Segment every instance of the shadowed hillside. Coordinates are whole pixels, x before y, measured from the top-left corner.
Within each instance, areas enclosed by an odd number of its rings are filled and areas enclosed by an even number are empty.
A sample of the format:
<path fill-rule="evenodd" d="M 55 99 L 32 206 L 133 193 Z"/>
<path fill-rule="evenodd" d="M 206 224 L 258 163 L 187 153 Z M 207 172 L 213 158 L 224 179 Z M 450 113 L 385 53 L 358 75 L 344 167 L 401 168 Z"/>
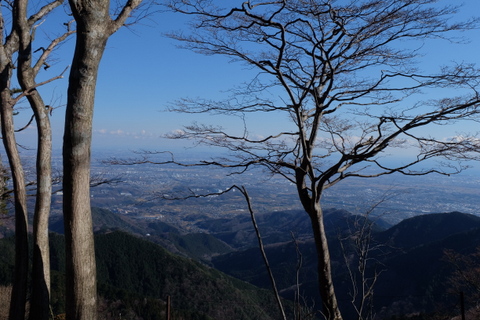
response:
<path fill-rule="evenodd" d="M 444 249 L 450 249 L 463 254 L 472 254 L 480 243 L 480 218 L 472 215 L 453 212 L 442 214 L 430 214 L 407 219 L 385 231 L 380 231 L 374 226 L 371 246 L 376 248 L 371 251 L 369 257 L 371 261 L 369 275 L 375 269 L 382 270 L 375 288 L 374 306 L 380 319 L 417 312 L 426 313 L 437 311 L 445 313 L 443 306 L 450 306 L 448 312 L 455 312 L 455 304 L 459 297 L 450 293 L 448 279 L 453 271 L 453 266 L 444 259 Z M 351 303 L 352 281 L 345 267 L 343 251 L 339 242 L 339 235 L 345 238 L 346 230 L 352 230 L 352 216 L 341 213 L 335 217 L 329 217 L 332 223 L 328 233 L 332 256 L 332 264 L 339 301 L 347 318 L 354 315 Z M 262 287 L 268 288 L 267 274 L 260 265 L 261 257 L 257 248 L 220 255 L 212 260 L 213 265 L 224 272 Z M 295 290 L 296 269 L 298 257 L 294 243 L 290 242 L 267 246 L 266 250 L 273 270 L 282 293 L 285 297 L 292 298 Z M 298 242 L 302 258 L 302 268 L 299 275 L 301 291 L 307 299 L 315 299 L 315 304 L 319 305 L 315 268 L 316 264 L 315 247 L 312 241 L 306 240 Z M 353 269 L 358 258 L 349 252 L 348 256 Z M 351 249 L 352 244 L 345 241 L 344 246 Z"/>
<path fill-rule="evenodd" d="M 171 297 L 174 314 L 184 319 L 278 319 L 278 312 L 273 296 L 270 291 L 258 289 L 252 285 L 226 275 L 192 260 L 173 255 L 158 245 L 123 232 L 116 231 L 95 235 L 99 295 L 102 297 L 100 307 L 105 314 L 135 314 L 145 319 L 159 319 L 164 311 L 167 296 Z M 63 289 L 64 256 L 63 235 L 51 234 L 52 283 L 52 303 L 56 314 L 64 312 Z M 0 247 L 3 253 L 0 262 L 0 284 L 10 284 L 13 268 L 13 242 L 11 238 L 0 239 Z"/>

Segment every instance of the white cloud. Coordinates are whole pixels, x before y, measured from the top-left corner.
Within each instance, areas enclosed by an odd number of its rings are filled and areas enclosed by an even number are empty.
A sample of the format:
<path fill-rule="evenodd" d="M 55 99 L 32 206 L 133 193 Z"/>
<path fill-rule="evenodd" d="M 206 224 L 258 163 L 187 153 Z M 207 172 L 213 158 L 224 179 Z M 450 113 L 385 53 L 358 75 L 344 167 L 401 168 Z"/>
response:
<path fill-rule="evenodd" d="M 459 135 L 455 136 L 449 137 L 445 139 L 448 142 L 459 142 L 457 143 L 464 142 L 469 142 L 473 145 L 475 145 L 480 146 L 480 138 L 475 136 L 470 136 Z"/>

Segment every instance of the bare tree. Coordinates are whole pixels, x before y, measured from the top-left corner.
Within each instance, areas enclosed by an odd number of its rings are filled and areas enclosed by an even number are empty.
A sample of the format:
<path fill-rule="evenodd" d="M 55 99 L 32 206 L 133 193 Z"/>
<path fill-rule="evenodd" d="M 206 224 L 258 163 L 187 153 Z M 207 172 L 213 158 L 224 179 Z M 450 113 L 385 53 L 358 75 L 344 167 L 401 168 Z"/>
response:
<path fill-rule="evenodd" d="M 324 226 L 321 199 L 325 190 L 348 177 L 373 177 L 395 173 L 418 175 L 433 173 L 449 174 L 463 170 L 462 165 L 422 169 L 420 164 L 435 157 L 443 156 L 450 160 L 467 159 L 478 146 L 478 140 L 468 135 L 448 140 L 426 134 L 421 128 L 448 124 L 464 119 L 470 119 L 478 114 L 479 96 L 477 90 L 480 73 L 472 65 L 460 64 L 441 68 L 433 75 L 416 68 L 420 50 L 426 39 L 446 39 L 450 32 L 476 28 L 478 20 L 471 20 L 454 23 L 448 22 L 457 11 L 455 6 L 440 7 L 435 0 L 365 0 L 361 1 L 303 0 L 245 1 L 234 7 L 219 1 L 197 0 L 171 0 L 168 5 L 173 11 L 189 15 L 193 18 L 191 32 L 172 33 L 171 37 L 181 42 L 185 48 L 204 54 L 226 56 L 259 72 L 253 80 L 234 90 L 231 98 L 221 101 L 193 98 L 184 98 L 174 103 L 171 109 L 179 112 L 236 115 L 245 119 L 245 130 L 239 134 L 217 126 L 194 123 L 169 137 L 175 139 L 193 139 L 200 143 L 226 149 L 231 153 L 220 159 L 205 160 L 198 164 L 233 168 L 241 173 L 255 166 L 262 166 L 268 173 L 281 175 L 296 185 L 299 200 L 310 218 L 317 248 L 319 285 L 325 319 L 342 319 L 333 284 L 329 251 Z M 259 138 L 247 130 L 248 117 L 258 113 L 265 113 L 290 119 L 290 124 L 281 127 L 267 126 L 272 131 Z M 399 147 L 417 148 L 414 156 L 398 165 L 392 165 L 382 156 Z M 458 97 L 444 97 L 423 101 L 420 93 L 429 92 L 439 96 L 444 88 L 455 89 Z M 176 162 L 170 159 L 160 163 Z"/>
<path fill-rule="evenodd" d="M 28 270 L 28 230 L 26 198 L 27 194 L 25 177 L 15 136 L 15 131 L 13 118 L 14 112 L 13 108 L 23 98 L 27 98 L 34 112 L 39 130 L 37 162 L 38 188 L 34 227 L 36 252 L 34 255 L 32 304 L 36 319 L 47 319 L 49 315 L 49 288 L 50 284 L 48 242 L 48 218 L 50 209 L 51 183 L 50 155 L 51 149 L 51 136 L 48 113 L 36 88 L 62 76 L 55 77 L 41 83 L 36 83 L 35 78 L 46 59 L 58 42 L 53 41 L 48 49 L 37 62 L 37 66 L 31 67 L 31 46 L 37 23 L 61 3 L 59 0 L 48 2 L 29 16 L 27 12 L 28 0 L 17 0 L 2 4 L 2 12 L 5 8 L 11 15 L 9 21 L 11 29 L 9 33 L 4 32 L 7 26 L 1 14 L 0 19 L 0 28 L 2 32 L 2 40 L 0 65 L 1 73 L 1 116 L 2 136 L 12 175 L 15 209 L 16 265 L 9 315 L 10 319 L 24 319 L 27 290 Z M 21 88 L 15 91 L 11 86 L 11 80 L 16 67 L 14 57 L 18 52 L 16 73 Z"/>
<path fill-rule="evenodd" d="M 226 191 L 227 192 L 233 189 L 239 190 L 242 195 L 247 203 L 248 211 L 249 211 L 252 222 L 263 260 L 269 276 L 275 296 L 279 310 L 282 316 L 282 319 L 286 320 L 287 319 L 281 299 L 271 267 L 269 262 L 265 251 L 265 247 L 263 243 L 262 237 L 260 233 L 253 209 L 250 196 L 249 195 L 246 188 L 243 186 L 238 186 L 234 185 L 234 186 Z"/>
<path fill-rule="evenodd" d="M 38 73 L 46 65 L 48 69 L 47 59 L 56 46 L 75 32 L 69 29 L 59 37 L 50 42 L 49 46 L 43 50 L 39 59 L 32 61 L 32 47 L 35 36 L 36 24 L 39 18 L 34 15 L 29 18 L 27 14 L 28 1 L 16 1 L 15 6 L 14 26 L 19 36 L 19 48 L 17 77 L 22 90 L 28 101 L 33 111 L 37 130 L 36 182 L 36 192 L 33 229 L 32 291 L 30 302 L 30 319 L 49 319 L 51 315 L 50 296 L 50 266 L 48 230 L 48 221 L 50 212 L 52 189 L 52 170 L 51 166 L 52 136 L 50 121 L 51 107 L 46 105 L 37 90 L 38 84 L 35 80 Z M 47 4 L 36 15 L 42 17 L 63 3 L 63 0 L 57 0 Z M 63 77 L 60 75 L 48 81 Z"/>
<path fill-rule="evenodd" d="M 140 5 L 141 0 L 128 0 L 117 16 L 112 19 L 110 12 L 110 1 L 102 0 L 68 0 L 76 23 L 77 34 L 75 49 L 69 80 L 63 148 L 63 186 L 64 198 L 63 205 L 66 243 L 66 313 L 67 319 L 79 319 L 91 320 L 97 318 L 96 270 L 92 222 L 90 203 L 90 156 L 95 89 L 99 66 L 108 38 L 122 26 L 135 8 Z"/>
<path fill-rule="evenodd" d="M 186 200 L 192 198 L 203 198 L 224 195 L 230 192 L 239 191 L 244 199 L 245 199 L 255 233 L 262 258 L 268 274 L 279 310 L 282 320 L 287 320 L 286 315 L 279 292 L 265 249 L 263 241 L 255 216 L 251 200 L 246 187 L 242 186 L 233 185 L 222 191 L 209 193 L 205 194 L 197 194 L 193 193 L 183 197 L 173 197 L 166 195 L 162 195 L 161 198 L 167 200 Z M 111 159 L 105 162 L 107 163 L 117 165 L 130 165 L 134 163 L 133 161 L 128 161 L 115 159 Z"/>
<path fill-rule="evenodd" d="M 339 241 L 348 275 L 351 285 L 351 289 L 349 293 L 354 310 L 358 320 L 375 319 L 375 315 L 373 302 L 375 286 L 382 272 L 385 271 L 385 267 L 378 258 L 382 254 L 385 244 L 376 243 L 373 234 L 376 218 L 372 214 L 377 207 L 387 199 L 384 198 L 374 204 L 363 214 L 354 216 L 353 223 L 349 224 L 348 234 L 339 234 Z"/>
<path fill-rule="evenodd" d="M 471 319 L 478 318 L 480 315 L 480 306 L 478 302 L 480 295 L 480 278 L 479 273 L 480 269 L 479 265 L 480 257 L 480 247 L 476 247 L 474 252 L 470 252 L 467 254 L 459 253 L 451 249 L 445 249 L 443 259 L 454 269 L 448 279 L 449 291 L 457 297 L 460 295 L 464 296 L 467 306 L 469 306 L 468 311 L 471 315 Z"/>
<path fill-rule="evenodd" d="M 27 291 L 28 259 L 28 242 L 26 192 L 23 167 L 21 165 L 20 158 L 15 137 L 13 117 L 13 107 L 15 104 L 10 85 L 13 72 L 15 66 L 12 58 L 14 54 L 18 49 L 18 36 L 13 29 L 6 38 L 4 31 L 6 27 L 2 11 L 0 19 L 0 26 L 2 41 L 2 45 L 0 49 L 0 78 L 1 76 L 0 92 L 1 96 L 0 103 L 2 139 L 5 149 L 11 170 L 12 182 L 14 191 L 15 217 L 15 241 L 16 247 L 14 280 L 12 290 L 12 296 L 10 302 L 10 319 L 24 319 L 25 315 L 25 307 Z"/>

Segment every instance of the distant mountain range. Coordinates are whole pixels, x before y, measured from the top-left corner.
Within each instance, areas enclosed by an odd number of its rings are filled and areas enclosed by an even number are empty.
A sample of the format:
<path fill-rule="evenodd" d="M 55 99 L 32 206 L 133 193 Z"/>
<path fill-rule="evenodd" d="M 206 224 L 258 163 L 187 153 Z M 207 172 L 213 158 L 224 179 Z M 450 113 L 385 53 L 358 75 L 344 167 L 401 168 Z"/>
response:
<path fill-rule="evenodd" d="M 105 209 L 93 208 L 93 213 L 100 292 L 105 313 L 128 312 L 150 319 L 163 312 L 166 295 L 171 296 L 174 307 L 184 319 L 279 319 L 270 289 L 270 282 L 257 246 L 257 241 L 249 215 L 211 219 L 205 216 L 191 217 L 196 233 L 191 233 L 178 226 L 173 226 L 158 219 L 133 219 L 115 214 Z M 458 315 L 458 297 L 452 290 L 449 279 L 454 271 L 453 265 L 444 259 L 444 249 L 450 249 L 465 255 L 472 254 L 480 244 L 480 217 L 456 212 L 425 215 L 407 219 L 394 226 L 390 226 L 380 219 L 369 220 L 342 210 L 331 209 L 325 212 L 325 221 L 330 245 L 334 278 L 339 301 L 347 320 L 355 314 L 352 304 L 352 275 L 346 267 L 345 261 L 349 262 L 350 270 L 356 272 L 359 254 L 355 251 L 360 229 L 367 231 L 370 246 L 366 274 L 370 276 L 376 271 L 381 271 L 374 289 L 373 308 L 379 319 L 401 319 L 401 315 L 421 314 L 420 319 L 428 319 L 426 315 L 437 312 L 446 312 L 443 308 Z M 308 217 L 303 211 L 286 211 L 261 214 L 256 217 L 271 266 L 282 295 L 286 300 L 293 300 L 296 292 L 300 292 L 305 302 L 314 310 L 320 309 L 316 277 L 316 255 Z M 54 292 L 61 292 L 63 280 L 63 220 L 58 216 L 51 219 Z M 0 284 L 8 284 L 13 268 L 13 240 L 7 236 L 0 241 L 0 262 Z M 57 311 L 61 312 L 63 307 L 62 296 L 55 293 L 52 300 Z M 302 267 L 296 274 L 300 256 Z M 291 304 L 287 303 L 287 308 L 291 313 Z"/>
<path fill-rule="evenodd" d="M 458 294 L 452 293 L 452 287 L 448 280 L 454 270 L 453 266 L 444 259 L 444 250 L 449 249 L 468 255 L 473 253 L 480 244 L 480 217 L 456 212 L 440 214 L 429 214 L 408 219 L 384 231 L 377 224 L 372 226 L 369 258 L 371 262 L 367 271 L 372 276 L 374 267 L 381 272 L 374 288 L 373 306 L 380 320 L 395 316 L 415 313 L 426 314 L 438 311 L 445 314 L 444 307 L 449 311 L 458 312 Z M 352 270 L 356 271 L 356 264 L 358 257 L 354 252 L 352 241 L 343 241 L 343 248 L 340 244 L 340 239 L 347 239 L 347 234 L 354 230 L 353 225 L 363 226 L 364 222 L 360 218 L 341 211 L 335 211 L 332 217 L 326 217 L 334 277 L 339 301 L 347 320 L 356 315 L 351 303 L 352 283 L 350 275 L 345 266 L 345 257 L 351 264 Z M 212 259 L 212 265 L 221 271 L 259 286 L 268 288 L 269 284 L 266 272 L 261 262 L 261 257 L 256 247 L 217 256 Z M 295 281 L 298 256 L 294 242 L 274 244 L 267 247 L 267 253 L 279 286 L 284 297 L 292 299 L 296 290 Z M 307 299 L 315 299 L 315 305 L 320 305 L 316 279 L 316 256 L 314 243 L 312 238 L 296 241 L 302 256 L 302 269 L 300 273 L 300 290 Z"/>

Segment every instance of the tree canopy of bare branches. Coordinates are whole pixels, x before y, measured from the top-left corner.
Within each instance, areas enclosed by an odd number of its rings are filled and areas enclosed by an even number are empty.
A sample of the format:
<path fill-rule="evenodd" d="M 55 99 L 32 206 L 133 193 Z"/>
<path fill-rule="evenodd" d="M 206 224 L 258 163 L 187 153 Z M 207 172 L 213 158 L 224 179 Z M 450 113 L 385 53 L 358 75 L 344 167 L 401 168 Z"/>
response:
<path fill-rule="evenodd" d="M 291 121 L 288 125 L 273 127 L 271 133 L 258 137 L 247 129 L 237 134 L 219 126 L 195 123 L 169 136 L 173 139 L 193 139 L 199 143 L 226 149 L 230 153 L 222 159 L 206 160 L 200 164 L 232 168 L 241 173 L 254 166 L 262 166 L 270 173 L 281 175 L 296 185 L 300 202 L 310 217 L 317 246 L 320 295 L 323 302 L 323 314 L 328 319 L 342 319 L 331 276 L 329 252 L 324 230 L 321 201 L 324 190 L 349 177 L 372 177 L 395 173 L 422 175 L 435 172 L 445 174 L 456 173 L 464 168 L 460 162 L 450 162 L 446 167 L 432 166 L 425 168 L 421 164 L 432 158 L 443 157 L 450 161 L 472 159 L 480 146 L 474 133 L 448 139 L 428 133 L 422 129 L 476 119 L 479 109 L 478 88 L 480 73 L 473 64 L 461 63 L 438 67 L 438 71 L 424 70 L 419 67 L 421 47 L 429 40 L 443 39 L 451 45 L 454 33 L 479 27 L 476 19 L 450 22 L 459 8 L 455 6 L 440 6 L 436 0 L 303 0 L 245 1 L 236 5 L 219 1 L 187 0 L 171 0 L 168 5 L 171 10 L 191 16 L 191 31 L 174 32 L 169 35 L 186 48 L 202 54 L 225 56 L 259 72 L 255 78 L 232 91 L 231 98 L 220 101 L 186 97 L 174 102 L 170 110 L 186 113 L 209 113 L 251 117 L 259 113 L 270 114 L 273 122 L 280 116 Z M 411 158 L 393 165 L 383 157 L 397 148 L 415 149 Z"/>

